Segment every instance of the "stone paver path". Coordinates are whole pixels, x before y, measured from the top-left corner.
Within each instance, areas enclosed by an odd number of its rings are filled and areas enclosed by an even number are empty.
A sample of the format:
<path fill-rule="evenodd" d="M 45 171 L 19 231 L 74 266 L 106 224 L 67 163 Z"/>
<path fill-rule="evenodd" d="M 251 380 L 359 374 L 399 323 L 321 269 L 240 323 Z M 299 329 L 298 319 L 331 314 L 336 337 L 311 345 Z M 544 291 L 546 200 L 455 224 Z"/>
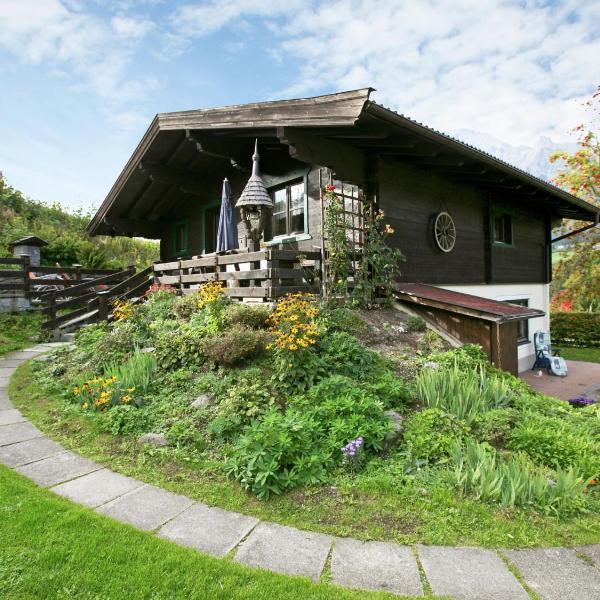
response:
<path fill-rule="evenodd" d="M 103 514 L 184 546 L 188 546 L 217 557 L 231 556 L 240 563 L 281 573 L 308 577 L 314 581 L 329 580 L 335 585 L 364 590 L 383 590 L 391 593 L 419 597 L 429 588 L 434 594 L 461 600 L 526 600 L 531 597 L 526 587 L 542 600 L 600 600 L 600 544 L 573 548 L 502 550 L 424 546 L 413 547 L 381 542 L 363 542 L 349 538 L 339 538 L 257 520 L 253 517 L 230 512 L 203 504 L 122 475 L 64 449 L 27 421 L 9 401 L 7 387 L 11 375 L 20 364 L 54 348 L 58 344 L 41 344 L 30 349 L 14 353 L 0 360 L 0 463 L 18 472 L 55 493 Z"/>

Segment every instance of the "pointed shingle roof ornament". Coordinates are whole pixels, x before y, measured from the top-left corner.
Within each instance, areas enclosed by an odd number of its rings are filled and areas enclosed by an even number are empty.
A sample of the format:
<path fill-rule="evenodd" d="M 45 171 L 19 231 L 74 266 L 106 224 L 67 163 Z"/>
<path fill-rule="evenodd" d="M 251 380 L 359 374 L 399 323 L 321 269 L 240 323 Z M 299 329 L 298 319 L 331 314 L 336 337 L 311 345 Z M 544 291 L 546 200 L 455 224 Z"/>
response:
<path fill-rule="evenodd" d="M 252 157 L 253 162 L 252 173 L 242 193 L 236 203 L 236 208 L 263 206 L 269 208 L 273 208 L 273 201 L 266 189 L 263 181 L 259 173 L 259 163 L 258 144 L 256 139 L 254 153 Z"/>

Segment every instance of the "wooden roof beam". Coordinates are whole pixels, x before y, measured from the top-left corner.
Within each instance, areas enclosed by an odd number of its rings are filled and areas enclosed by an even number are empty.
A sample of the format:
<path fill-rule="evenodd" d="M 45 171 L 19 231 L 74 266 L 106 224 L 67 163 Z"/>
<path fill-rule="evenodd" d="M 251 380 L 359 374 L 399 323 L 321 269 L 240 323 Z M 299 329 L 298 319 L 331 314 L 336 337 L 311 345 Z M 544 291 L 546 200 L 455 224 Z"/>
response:
<path fill-rule="evenodd" d="M 138 168 L 153 181 L 175 186 L 186 193 L 203 196 L 207 191 L 201 174 L 182 169 L 177 169 L 168 166 L 142 161 Z"/>
<path fill-rule="evenodd" d="M 150 221 L 138 219 L 108 218 L 104 218 L 102 223 L 111 229 L 111 233 L 115 235 L 140 236 L 152 239 L 159 239 L 164 232 L 162 224 L 158 221 Z"/>
<path fill-rule="evenodd" d="M 300 161 L 325 167 L 331 169 L 340 180 L 352 182 L 359 185 L 363 185 L 366 179 L 365 157 L 362 152 L 351 146 L 321 137 L 315 136 L 310 133 L 296 128 L 280 127 L 277 131 L 277 136 L 281 142 L 289 145 L 289 153 L 292 158 Z"/>

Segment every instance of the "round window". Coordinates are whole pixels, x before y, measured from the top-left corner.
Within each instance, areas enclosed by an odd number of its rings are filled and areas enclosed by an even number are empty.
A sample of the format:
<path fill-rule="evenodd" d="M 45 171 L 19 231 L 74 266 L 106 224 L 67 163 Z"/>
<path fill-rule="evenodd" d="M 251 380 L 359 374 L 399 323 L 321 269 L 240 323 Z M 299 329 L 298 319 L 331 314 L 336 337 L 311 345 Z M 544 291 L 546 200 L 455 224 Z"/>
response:
<path fill-rule="evenodd" d="M 449 213 L 445 212 L 441 212 L 436 215 L 434 223 L 434 236 L 437 247 L 442 251 L 447 253 L 451 251 L 454 247 L 456 239 L 456 230 L 454 222 Z"/>

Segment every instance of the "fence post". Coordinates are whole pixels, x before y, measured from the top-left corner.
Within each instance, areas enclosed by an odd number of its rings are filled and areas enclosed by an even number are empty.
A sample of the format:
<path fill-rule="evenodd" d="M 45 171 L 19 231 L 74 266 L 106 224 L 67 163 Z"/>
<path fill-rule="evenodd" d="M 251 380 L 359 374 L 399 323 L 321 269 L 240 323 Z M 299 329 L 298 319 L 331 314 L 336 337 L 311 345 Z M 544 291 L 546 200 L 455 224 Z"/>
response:
<path fill-rule="evenodd" d="M 31 268 L 30 255 L 23 254 L 19 256 L 23 261 L 22 267 L 23 271 L 23 288 L 25 295 L 30 289 L 30 274 Z"/>
<path fill-rule="evenodd" d="M 82 265 L 80 264 L 73 264 L 72 266 L 77 269 L 76 270 L 75 275 L 75 280 L 79 283 L 83 282 L 82 281 Z"/>
<path fill-rule="evenodd" d="M 48 322 L 53 324 L 56 317 L 56 291 L 51 291 L 47 297 L 48 309 Z"/>
<path fill-rule="evenodd" d="M 108 291 L 97 291 L 98 301 L 98 320 L 108 320 Z"/>

